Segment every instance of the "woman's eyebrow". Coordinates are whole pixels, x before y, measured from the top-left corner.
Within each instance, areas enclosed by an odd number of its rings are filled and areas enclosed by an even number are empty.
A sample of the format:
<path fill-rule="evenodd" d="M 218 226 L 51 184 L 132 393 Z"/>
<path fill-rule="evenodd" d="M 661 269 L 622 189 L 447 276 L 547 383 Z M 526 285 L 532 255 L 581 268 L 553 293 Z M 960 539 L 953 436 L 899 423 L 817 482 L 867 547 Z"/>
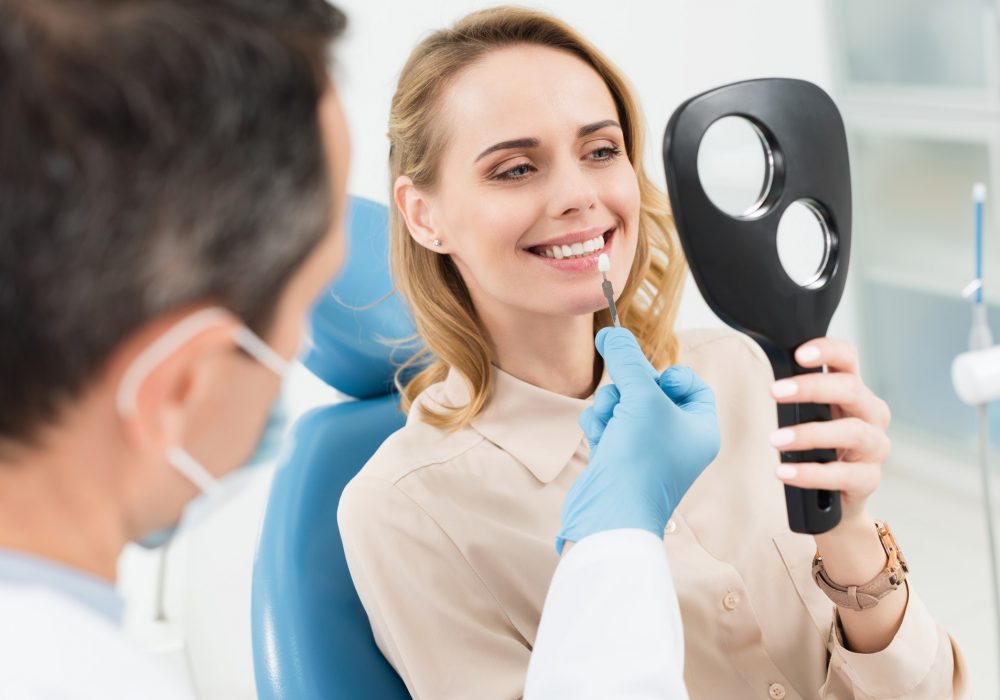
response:
<path fill-rule="evenodd" d="M 477 162 L 486 156 L 496 151 L 517 148 L 537 148 L 540 143 L 538 139 L 534 138 L 522 138 L 500 142 L 489 147 L 477 156 L 475 162 Z"/>
<path fill-rule="evenodd" d="M 488 155 L 497 151 L 510 149 L 523 148 L 538 148 L 540 144 L 539 140 L 535 138 L 520 138 L 497 143 L 487 148 L 477 156 L 474 162 L 477 162 Z M 621 129 L 620 125 L 616 120 L 608 119 L 583 126 L 578 130 L 577 137 L 582 138 L 607 127 L 614 127 Z"/>
<path fill-rule="evenodd" d="M 615 127 L 621 130 L 621 125 L 615 120 L 609 119 L 583 126 L 578 131 L 577 138 L 582 138 L 607 127 Z"/>

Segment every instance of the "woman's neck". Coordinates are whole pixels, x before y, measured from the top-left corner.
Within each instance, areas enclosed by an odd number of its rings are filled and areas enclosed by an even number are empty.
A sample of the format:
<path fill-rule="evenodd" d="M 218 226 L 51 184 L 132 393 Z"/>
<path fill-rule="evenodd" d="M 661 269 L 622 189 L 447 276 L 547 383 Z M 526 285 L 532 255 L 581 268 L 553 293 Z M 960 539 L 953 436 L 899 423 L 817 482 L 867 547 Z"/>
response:
<path fill-rule="evenodd" d="M 525 382 L 562 395 L 584 398 L 592 394 L 600 378 L 595 369 L 596 352 L 593 340 L 593 317 L 589 314 L 578 316 L 557 316 L 529 315 L 520 310 L 515 314 L 502 311 L 490 313 L 480 310 L 480 316 L 496 354 L 495 362 L 500 369 Z"/>

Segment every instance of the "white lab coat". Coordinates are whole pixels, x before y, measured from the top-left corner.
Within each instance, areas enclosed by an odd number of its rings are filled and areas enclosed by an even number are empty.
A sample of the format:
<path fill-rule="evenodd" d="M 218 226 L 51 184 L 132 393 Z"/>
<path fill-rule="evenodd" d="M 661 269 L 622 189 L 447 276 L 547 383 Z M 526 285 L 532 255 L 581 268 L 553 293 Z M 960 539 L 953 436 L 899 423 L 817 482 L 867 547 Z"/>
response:
<path fill-rule="evenodd" d="M 0 582 L 0 697 L 7 700 L 187 700 L 192 696 L 158 667 L 156 663 L 130 642 L 113 622 L 74 598 L 44 587 Z"/>
<path fill-rule="evenodd" d="M 680 615 L 662 540 L 643 530 L 616 530 L 585 537 L 561 560 L 551 583 L 530 664 L 525 691 L 525 700 L 555 698 L 637 700 L 687 700 L 683 679 L 683 639 Z M 187 700 L 193 697 L 122 633 L 114 621 L 58 588 L 0 581 L 0 696 L 6 700 Z"/>
<path fill-rule="evenodd" d="M 678 603 L 662 539 L 644 530 L 630 529 L 599 533 L 582 539 L 563 557 L 550 584 L 526 680 L 524 700 L 558 698 L 636 700 L 687 700 L 683 679 L 683 632 Z"/>

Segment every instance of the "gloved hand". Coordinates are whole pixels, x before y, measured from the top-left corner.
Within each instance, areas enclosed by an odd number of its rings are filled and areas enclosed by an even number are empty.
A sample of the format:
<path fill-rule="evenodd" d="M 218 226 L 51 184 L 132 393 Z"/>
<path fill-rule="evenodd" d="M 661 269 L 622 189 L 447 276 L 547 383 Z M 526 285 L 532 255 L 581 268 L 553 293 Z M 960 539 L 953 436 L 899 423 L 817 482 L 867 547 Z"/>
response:
<path fill-rule="evenodd" d="M 620 528 L 643 528 L 661 537 L 672 512 L 693 482 L 715 457 L 721 445 L 713 392 L 690 368 L 674 366 L 657 375 L 630 332 L 620 328 L 602 328 L 594 341 L 615 384 L 599 388 L 592 407 L 585 410 L 579 420 L 591 447 L 589 464 L 568 492 L 561 512 L 562 528 L 555 544 L 560 555 L 565 541 L 578 541 L 589 534 Z"/>

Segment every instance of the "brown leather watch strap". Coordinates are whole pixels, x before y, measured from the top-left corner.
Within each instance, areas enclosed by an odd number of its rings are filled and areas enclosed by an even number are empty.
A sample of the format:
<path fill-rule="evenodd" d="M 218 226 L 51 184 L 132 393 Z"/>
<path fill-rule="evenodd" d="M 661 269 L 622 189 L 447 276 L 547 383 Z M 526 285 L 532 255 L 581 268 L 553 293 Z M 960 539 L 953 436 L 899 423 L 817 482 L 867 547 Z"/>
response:
<path fill-rule="evenodd" d="M 812 571 L 813 577 L 820 589 L 839 607 L 859 611 L 869 609 L 877 605 L 880 600 L 900 586 L 906 578 L 908 567 L 886 523 L 876 521 L 875 525 L 882 545 L 887 555 L 887 563 L 882 572 L 870 581 L 860 586 L 842 586 L 832 581 L 827 574 L 819 551 L 813 561 Z"/>

